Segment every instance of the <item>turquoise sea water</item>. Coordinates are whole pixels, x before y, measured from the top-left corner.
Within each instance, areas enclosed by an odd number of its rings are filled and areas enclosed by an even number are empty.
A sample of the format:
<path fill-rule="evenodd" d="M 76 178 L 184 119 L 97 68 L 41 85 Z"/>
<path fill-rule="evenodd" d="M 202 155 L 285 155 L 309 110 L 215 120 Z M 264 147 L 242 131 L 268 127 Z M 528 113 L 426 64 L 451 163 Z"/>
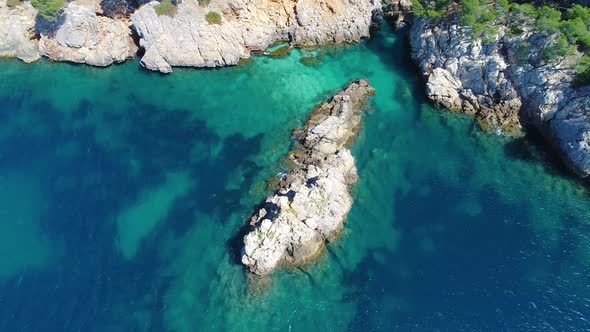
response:
<path fill-rule="evenodd" d="M 299 63 L 303 50 L 282 59 L 258 57 L 244 66 L 214 70 L 179 70 L 167 77 L 139 70 L 137 61 L 104 69 L 46 62 L 29 65 L 4 59 L 0 66 L 0 331 L 385 331 L 393 329 L 421 331 L 500 330 L 590 330 L 590 193 L 548 156 L 533 135 L 514 141 L 480 133 L 471 119 L 434 109 L 425 101 L 403 38 L 385 31 L 366 43 L 327 51 L 319 67 L 307 67 Z M 280 271 L 267 280 L 248 276 L 237 262 L 241 245 L 240 230 L 258 202 L 266 196 L 266 180 L 280 172 L 279 162 L 289 149 L 291 130 L 303 123 L 312 108 L 352 79 L 368 77 L 378 92 L 364 121 L 364 129 L 354 148 L 361 179 L 354 192 L 355 202 L 343 234 L 314 265 L 300 270 Z"/>

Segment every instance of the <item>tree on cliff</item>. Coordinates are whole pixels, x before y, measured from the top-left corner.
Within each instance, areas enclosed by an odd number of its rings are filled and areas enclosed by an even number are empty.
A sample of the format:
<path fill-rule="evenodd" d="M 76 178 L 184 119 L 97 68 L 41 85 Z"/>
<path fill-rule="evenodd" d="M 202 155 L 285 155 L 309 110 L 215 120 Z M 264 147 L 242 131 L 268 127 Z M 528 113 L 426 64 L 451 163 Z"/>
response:
<path fill-rule="evenodd" d="M 38 10 L 40 15 L 45 19 L 49 21 L 54 21 L 57 17 L 66 4 L 66 0 L 31 0 L 31 5 Z"/>

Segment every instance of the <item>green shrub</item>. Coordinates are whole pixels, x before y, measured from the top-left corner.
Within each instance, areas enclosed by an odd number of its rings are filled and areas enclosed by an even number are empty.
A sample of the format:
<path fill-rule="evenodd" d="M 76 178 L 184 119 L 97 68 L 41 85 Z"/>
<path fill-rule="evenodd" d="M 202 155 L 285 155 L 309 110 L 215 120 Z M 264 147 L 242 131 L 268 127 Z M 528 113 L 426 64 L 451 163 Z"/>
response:
<path fill-rule="evenodd" d="M 210 24 L 216 24 L 221 25 L 222 23 L 222 18 L 220 14 L 216 12 L 212 11 L 208 13 L 205 16 L 206 21 Z"/>
<path fill-rule="evenodd" d="M 66 0 L 31 0 L 31 4 L 34 8 L 38 10 L 39 14 L 45 19 L 49 21 L 54 21 L 57 17 L 66 4 Z"/>
<path fill-rule="evenodd" d="M 15 7 L 21 4 L 22 2 L 19 0 L 7 0 L 7 6 L 11 8 Z"/>
<path fill-rule="evenodd" d="M 562 15 L 560 11 L 547 6 L 542 6 L 537 9 L 537 18 L 536 27 L 538 31 L 547 35 L 555 33 L 560 31 Z"/>
<path fill-rule="evenodd" d="M 419 0 L 412 0 L 412 7 L 413 13 L 417 16 L 421 17 L 425 17 L 426 15 L 426 8 L 421 4 L 423 3 Z"/>
<path fill-rule="evenodd" d="M 170 0 L 162 0 L 159 4 L 154 7 L 155 10 L 158 16 L 174 16 L 177 12 L 178 9 L 176 5 Z"/>
<path fill-rule="evenodd" d="M 582 19 L 584 23 L 586 26 L 590 26 L 590 8 L 581 6 L 582 5 L 576 5 L 569 9 L 568 8 L 566 15 L 568 19 L 574 19 L 578 18 Z"/>
<path fill-rule="evenodd" d="M 555 41 L 541 52 L 542 58 L 549 63 L 559 58 L 575 54 L 577 49 L 587 53 L 590 51 L 590 8 L 576 4 L 567 10 L 562 7 L 558 9 L 546 5 L 535 7 L 530 0 L 520 4 L 512 0 L 412 0 L 414 15 L 437 20 L 446 17 L 454 16 L 460 20 L 461 24 L 472 29 L 474 37 L 479 38 L 485 43 L 493 42 L 499 32 L 499 25 L 503 24 L 507 25 L 509 35 L 518 36 L 529 29 L 524 28 L 534 26 L 536 32 L 552 37 Z M 558 3 L 549 1 L 547 3 L 553 3 L 554 7 Z"/>
<path fill-rule="evenodd" d="M 576 77 L 574 78 L 573 85 L 576 87 L 578 87 L 590 85 L 590 56 L 586 55 L 579 59 L 576 68 Z"/>
<path fill-rule="evenodd" d="M 577 17 L 563 22 L 561 26 L 561 29 L 571 44 L 576 44 L 586 49 L 590 49 L 590 31 L 587 26 L 584 22 L 582 18 Z"/>
<path fill-rule="evenodd" d="M 211 1 L 212 0 L 198 0 L 198 4 L 203 7 L 205 7 L 209 5 Z"/>
<path fill-rule="evenodd" d="M 541 51 L 541 56 L 544 61 L 549 63 L 554 62 L 558 59 L 563 57 L 568 56 L 575 54 L 576 50 L 574 46 L 568 42 L 567 38 L 560 36 L 555 40 L 553 44 L 547 47 Z"/>

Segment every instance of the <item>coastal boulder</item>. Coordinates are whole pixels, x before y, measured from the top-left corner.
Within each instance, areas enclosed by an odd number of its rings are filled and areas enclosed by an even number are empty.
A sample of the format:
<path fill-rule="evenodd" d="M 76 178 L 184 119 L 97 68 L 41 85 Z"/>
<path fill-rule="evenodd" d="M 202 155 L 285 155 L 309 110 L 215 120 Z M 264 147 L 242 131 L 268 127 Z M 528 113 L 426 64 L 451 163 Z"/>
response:
<path fill-rule="evenodd" d="M 32 62 L 38 60 L 40 57 L 37 40 L 35 38 L 35 19 L 37 15 L 37 11 L 28 3 L 22 3 L 14 7 L 9 7 L 6 0 L 0 0 L 0 57 L 16 57 L 26 62 Z"/>
<path fill-rule="evenodd" d="M 69 3 L 64 11 L 62 21 L 55 29 L 42 30 L 39 45 L 40 53 L 54 61 L 65 61 L 102 67 L 121 62 L 133 57 L 137 49 L 131 36 L 131 31 L 128 23 L 97 14 L 97 8 L 98 4 L 87 0 L 80 0 Z"/>
<path fill-rule="evenodd" d="M 275 268 L 282 264 L 298 266 L 305 264 L 322 252 L 325 242 L 334 240 L 342 228 L 347 215 L 352 206 L 353 200 L 349 192 L 350 188 L 358 179 L 355 161 L 348 147 L 360 128 L 362 113 L 361 109 L 367 98 L 375 92 L 366 80 L 359 80 L 351 83 L 345 90 L 337 94 L 330 102 L 320 105 L 312 114 L 300 138 L 298 147 L 290 153 L 289 158 L 294 167 L 282 180 L 277 191 L 265 201 L 251 219 L 250 224 L 254 229 L 244 237 L 244 247 L 242 251 L 242 263 L 252 272 L 259 275 L 271 274 Z"/>

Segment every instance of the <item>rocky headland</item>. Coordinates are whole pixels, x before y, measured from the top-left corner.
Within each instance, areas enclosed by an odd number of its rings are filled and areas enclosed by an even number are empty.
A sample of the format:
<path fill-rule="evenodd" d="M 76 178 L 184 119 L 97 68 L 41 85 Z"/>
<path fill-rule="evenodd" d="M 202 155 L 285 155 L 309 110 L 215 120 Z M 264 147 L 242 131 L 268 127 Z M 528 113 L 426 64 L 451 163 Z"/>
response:
<path fill-rule="evenodd" d="M 426 84 L 427 97 L 452 111 L 458 111 L 475 116 L 482 128 L 499 134 L 519 135 L 523 126 L 537 130 L 568 166 L 579 176 L 584 177 L 590 175 L 590 87 L 576 87 L 572 84 L 574 80 L 576 61 L 583 55 L 577 52 L 554 61 L 545 61 L 542 52 L 555 42 L 556 36 L 539 32 L 529 19 L 518 23 L 519 33 L 511 32 L 510 22 L 498 25 L 497 33 L 487 41 L 474 36 L 473 29 L 462 24 L 457 17 L 451 16 L 437 19 L 414 16 L 411 7 L 411 2 L 404 0 L 391 1 L 389 14 L 399 23 L 404 21 L 411 24 L 409 34 L 413 60 L 418 64 L 420 73 Z"/>
<path fill-rule="evenodd" d="M 283 177 L 276 192 L 265 201 L 251 219 L 250 224 L 253 228 L 244 238 L 244 246 L 242 252 L 242 263 L 252 272 L 259 275 L 267 275 L 280 265 L 300 266 L 310 261 L 322 251 L 326 242 L 334 240 L 340 231 L 353 202 L 349 190 L 358 178 L 355 160 L 350 151 L 348 146 L 357 134 L 361 125 L 362 108 L 366 101 L 375 92 L 367 80 L 359 80 L 351 83 L 346 89 L 334 96 L 329 103 L 324 103 L 314 110 L 288 159 L 292 166 L 291 171 Z"/>

